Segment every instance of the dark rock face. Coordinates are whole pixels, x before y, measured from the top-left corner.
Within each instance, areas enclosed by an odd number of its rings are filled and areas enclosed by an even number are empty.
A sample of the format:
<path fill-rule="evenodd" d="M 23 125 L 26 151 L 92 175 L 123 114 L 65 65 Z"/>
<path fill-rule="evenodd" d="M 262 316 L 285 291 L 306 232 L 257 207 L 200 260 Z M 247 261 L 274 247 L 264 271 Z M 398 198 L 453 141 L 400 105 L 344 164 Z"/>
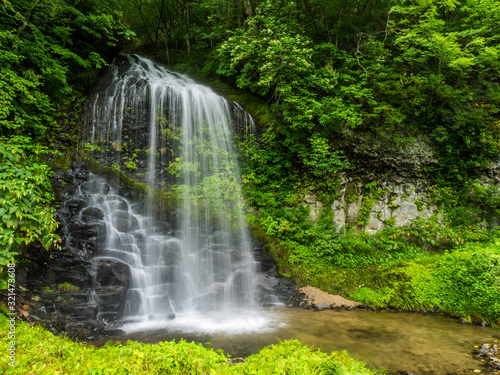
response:
<path fill-rule="evenodd" d="M 55 172 L 52 183 L 56 190 L 56 203 L 60 206 L 57 210 L 57 217 L 61 224 L 58 233 L 62 238 L 61 249 L 52 248 L 47 252 L 39 245 L 32 244 L 24 255 L 24 259 L 30 262 L 18 264 L 17 280 L 25 292 L 31 308 L 28 320 L 42 322 L 56 333 L 65 333 L 77 338 L 86 339 L 99 336 L 107 325 L 117 320 L 123 315 L 125 300 L 130 284 L 130 271 L 126 265 L 118 261 L 106 259 L 93 258 L 105 245 L 106 237 L 106 226 L 103 220 L 104 214 L 100 208 L 88 207 L 90 193 L 109 190 L 110 185 L 98 186 L 88 180 L 89 173 L 81 169 L 76 163 L 69 170 Z M 135 224 L 124 218 L 124 225 L 129 227 Z M 66 324 L 57 324 L 56 321 L 62 321 Z"/>
<path fill-rule="evenodd" d="M 299 307 L 304 300 L 305 295 L 299 291 L 299 289 L 293 279 L 280 276 L 279 277 L 276 262 L 268 255 L 266 255 L 262 245 L 256 242 L 255 245 L 254 251 L 256 258 L 259 262 L 260 266 L 261 279 L 258 286 L 256 298 L 256 302 L 263 307 L 269 307 L 277 305 L 284 305 L 288 307 Z"/>
<path fill-rule="evenodd" d="M 82 212 L 82 218 L 81 218 L 84 223 L 93 223 L 97 222 L 98 223 L 103 219 L 104 215 L 104 214 L 101 209 L 94 207 L 87 207 L 89 208 L 85 208 Z"/>

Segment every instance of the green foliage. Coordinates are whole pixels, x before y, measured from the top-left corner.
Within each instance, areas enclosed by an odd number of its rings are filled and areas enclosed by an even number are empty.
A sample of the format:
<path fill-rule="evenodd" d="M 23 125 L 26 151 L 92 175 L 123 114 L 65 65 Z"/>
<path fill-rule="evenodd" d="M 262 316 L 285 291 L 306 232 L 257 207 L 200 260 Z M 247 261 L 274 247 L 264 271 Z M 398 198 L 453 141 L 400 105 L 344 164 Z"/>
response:
<path fill-rule="evenodd" d="M 47 285 L 44 289 L 44 291 L 50 294 L 54 293 L 55 291 L 51 288 L 48 286 Z"/>
<path fill-rule="evenodd" d="M 49 178 L 51 169 L 40 159 L 40 155 L 47 152 L 45 148 L 37 144 L 33 144 L 29 138 L 15 137 L 11 139 L 0 138 L 0 259 L 0 269 L 13 260 L 15 255 L 19 254 L 21 248 L 35 240 L 39 240 L 47 250 L 55 242 L 59 240 L 59 236 L 55 232 L 58 226 L 55 217 L 55 211 L 50 205 L 53 200 Z"/>
<path fill-rule="evenodd" d="M 127 162 L 125 166 L 128 170 L 132 171 L 136 169 L 137 169 L 137 167 L 134 161 L 130 160 L 131 161 Z"/>
<path fill-rule="evenodd" d="M 305 154 L 302 158 L 307 171 L 317 177 L 328 177 L 341 170 L 349 168 L 349 164 L 343 156 L 341 151 L 331 151 L 326 138 L 320 136 L 316 133 L 309 138 L 311 145 L 311 150 Z"/>
<path fill-rule="evenodd" d="M 301 80 L 304 74 L 308 72 L 312 66 L 311 60 L 312 54 L 311 41 L 306 37 L 298 33 L 298 25 L 291 19 L 284 20 L 284 15 L 291 12 L 295 12 L 294 4 L 286 1 L 273 2 L 265 1 L 258 7 L 256 15 L 248 20 L 248 30 L 240 30 L 237 35 L 231 37 L 221 46 L 220 54 L 230 57 L 229 65 L 222 64 L 219 70 L 220 74 L 228 75 L 235 74 L 237 66 L 239 75 L 237 81 L 238 87 L 247 88 L 262 95 L 268 94 L 272 90 L 277 96 L 290 97 L 290 80 Z"/>
<path fill-rule="evenodd" d="M 295 374 L 299 375 L 306 374 L 374 374 L 377 372 L 367 369 L 365 365 L 349 357 L 346 352 L 335 352 L 328 354 L 301 345 L 300 341 L 294 340 L 282 342 L 276 345 L 272 345 L 262 349 L 259 353 L 248 357 L 245 363 L 239 366 L 236 373 L 255 374 Z"/>
<path fill-rule="evenodd" d="M 318 135 L 330 142 L 349 128 L 355 128 L 354 134 L 360 131 L 389 134 L 408 139 L 420 133 L 434 145 L 440 165 L 428 167 L 428 171 L 439 184 L 458 187 L 477 175 L 477 169 L 494 159 L 500 150 L 500 112 L 498 48 L 499 30 L 478 25 L 479 18 L 487 25 L 498 23 L 499 1 L 490 1 L 487 6 L 470 0 L 459 6 L 455 3 L 419 1 L 413 2 L 398 1 L 394 2 L 372 2 L 361 10 L 329 0 L 319 13 L 322 19 L 317 19 L 311 9 L 319 9 L 320 5 L 313 1 L 304 10 L 298 3 L 261 1 L 246 21 L 246 26 L 236 29 L 219 47 L 219 74 L 233 79 L 238 86 L 260 94 L 271 102 L 276 114 L 283 119 L 285 125 L 278 130 L 284 137 L 284 142 L 312 173 L 322 173 L 314 167 L 320 165 L 313 159 L 317 149 L 312 141 Z M 350 24 L 357 36 L 339 27 L 346 22 L 366 22 L 369 8 L 380 12 L 382 19 L 376 24 Z M 341 43 L 354 45 L 349 53 L 339 47 Z M 334 9 L 339 9 L 336 18 Z"/>
<path fill-rule="evenodd" d="M 0 98 L 2 104 L 0 112 L 0 134 L 5 136 L 14 134 L 30 136 L 39 140 L 50 138 L 52 129 L 57 128 L 55 121 L 57 107 L 70 102 L 77 94 L 75 89 L 89 83 L 89 74 L 106 64 L 99 52 L 116 45 L 124 36 L 124 27 L 120 22 L 115 3 L 111 0 L 95 3 L 88 1 L 79 2 L 75 6 L 50 0 L 34 1 L 19 0 L 14 2 L 3 1 L 0 7 L 0 53 L 1 57 Z"/>
<path fill-rule="evenodd" d="M 101 153 L 109 150 L 102 150 L 102 149 L 99 145 L 87 143 L 84 143 L 83 146 L 83 150 L 86 152 L 90 153 L 97 152 Z"/>
<path fill-rule="evenodd" d="M 426 257 L 400 264 L 392 269 L 389 274 L 382 276 L 383 271 L 379 272 L 378 276 L 372 278 L 370 287 L 361 288 L 352 293 L 351 297 L 362 302 L 378 307 L 391 306 L 408 310 L 433 309 L 438 309 L 462 318 L 469 322 L 479 323 L 483 320 L 496 328 L 500 327 L 500 291 L 498 287 L 500 280 L 498 269 L 500 258 L 500 241 L 497 239 L 489 243 L 469 244 L 455 249 L 442 255 L 437 255 Z"/>
<path fill-rule="evenodd" d="M 434 203 L 440 206 L 444 217 L 451 226 L 469 226 L 480 223 L 485 220 L 492 226 L 494 217 L 500 213 L 500 197 L 498 194 L 498 186 L 494 185 L 485 185 L 477 180 L 472 180 L 462 185 L 461 189 L 445 186 L 431 186 Z"/>
<path fill-rule="evenodd" d="M 170 188 L 162 187 L 151 187 L 144 183 L 140 183 L 131 178 L 121 171 L 118 164 L 108 167 L 101 164 L 93 158 L 87 156 L 83 158 L 86 166 L 92 172 L 108 176 L 114 176 L 120 184 L 126 185 L 138 199 L 144 199 L 148 196 L 151 196 L 156 206 L 160 207 L 165 210 L 173 210 L 177 208 L 178 200 L 178 194 Z"/>
<path fill-rule="evenodd" d="M 57 285 L 57 289 L 58 291 L 67 292 L 77 292 L 80 288 L 77 286 L 75 286 L 67 282 L 65 282 Z"/>
<path fill-rule="evenodd" d="M 129 341 L 125 344 L 118 343 L 109 343 L 99 349 L 81 342 L 75 342 L 63 337 L 58 337 L 40 327 L 31 327 L 22 321 L 16 325 L 16 336 L 23 339 L 16 342 L 16 367 L 9 366 L 10 359 L 7 355 L 0 358 L 0 368 L 4 374 L 18 374 L 22 373 L 53 374 L 57 373 L 87 375 L 106 374 L 225 374 L 321 374 L 372 374 L 376 372 L 368 369 L 365 365 L 349 357 L 346 352 L 333 352 L 329 354 L 313 350 L 302 345 L 296 340 L 282 342 L 262 349 L 260 353 L 249 357 L 245 363 L 230 366 L 224 354 L 220 351 L 204 348 L 201 344 L 189 343 L 183 340 L 179 341 L 162 342 L 152 345 Z M 6 353 L 11 341 L 7 334 L 9 325 L 5 316 L 0 313 L 0 348 Z M 110 367 L 110 358 L 114 361 L 114 365 Z"/>
<path fill-rule="evenodd" d="M 58 120 L 67 105 L 80 106 L 75 101 L 80 91 L 96 78 L 97 70 L 106 64 L 104 58 L 111 48 L 122 42 L 127 36 L 114 0 L 96 2 L 88 0 L 80 1 L 73 4 L 51 0 L 26 0 L 6 1 L 0 2 L 0 202 L 0 271 L 7 262 L 20 253 L 27 244 L 38 239 L 47 250 L 59 238 L 55 232 L 58 225 L 55 219 L 55 211 L 50 205 L 53 200 L 49 178 L 51 173 L 49 168 L 39 155 L 47 153 L 47 145 L 52 143 L 59 130 Z"/>
<path fill-rule="evenodd" d="M 469 245 L 459 250 L 444 255 L 428 266 L 428 275 L 415 274 L 417 288 L 431 301 L 444 310 L 463 317 L 469 322 L 474 317 L 500 327 L 500 291 L 498 287 L 500 280 L 498 273 L 500 262 L 500 240 L 488 245 Z M 429 283 L 425 278 L 430 278 Z"/>
<path fill-rule="evenodd" d="M 396 222 L 394 218 L 392 217 L 387 218 L 384 222 L 387 226 L 393 227 L 394 226 Z"/>
<path fill-rule="evenodd" d="M 381 189 L 377 189 L 378 181 L 372 181 L 372 182 L 365 184 L 363 188 L 364 195 L 361 207 L 360 214 L 357 220 L 358 225 L 362 226 L 366 225 L 370 215 L 371 210 L 373 206 L 377 200 L 379 196 L 382 191 Z"/>
<path fill-rule="evenodd" d="M 487 7 L 474 1 L 466 1 L 459 6 L 454 2 L 436 2 L 417 1 L 409 3 L 402 2 L 391 9 L 391 21 L 388 28 L 394 32 L 394 37 L 388 39 L 393 47 L 392 54 L 396 58 L 384 60 L 389 64 L 402 66 L 401 89 L 397 89 L 397 84 L 387 85 L 388 74 L 379 74 L 384 93 L 391 95 L 387 87 L 400 101 L 402 97 L 405 105 L 397 109 L 407 118 L 413 116 L 415 124 L 433 139 L 437 148 L 440 166 L 431 169 L 440 183 L 458 186 L 474 175 L 477 167 L 484 165 L 498 154 L 499 129 L 498 124 L 499 101 L 497 80 L 492 78 L 498 76 L 498 33 L 487 30 L 487 24 L 498 22 L 499 1 L 490 1 Z M 382 68 L 386 73 L 389 69 Z"/>
<path fill-rule="evenodd" d="M 384 296 L 382 293 L 374 291 L 367 287 L 362 287 L 358 289 L 353 293 L 352 293 L 350 297 L 355 300 L 374 307 L 382 308 L 386 306 L 388 301 L 384 301 Z"/>

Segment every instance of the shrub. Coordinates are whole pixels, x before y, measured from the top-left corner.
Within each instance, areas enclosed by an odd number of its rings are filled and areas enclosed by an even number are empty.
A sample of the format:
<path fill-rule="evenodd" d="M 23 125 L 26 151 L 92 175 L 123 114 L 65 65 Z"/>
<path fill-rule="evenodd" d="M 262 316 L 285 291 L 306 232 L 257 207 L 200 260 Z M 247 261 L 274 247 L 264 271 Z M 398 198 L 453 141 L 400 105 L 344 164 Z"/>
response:
<path fill-rule="evenodd" d="M 67 374 L 90 375 L 105 374 L 109 375 L 120 374 L 282 374 L 350 374 L 369 375 L 374 373 L 363 364 L 349 357 L 346 352 L 333 352 L 329 354 L 303 346 L 296 340 L 287 341 L 266 347 L 257 354 L 248 357 L 245 363 L 229 366 L 223 351 L 204 348 L 201 344 L 189 343 L 183 340 L 179 341 L 162 342 L 152 345 L 129 341 L 124 345 L 120 343 L 107 343 L 104 347 L 98 348 L 79 342 L 74 342 L 66 338 L 56 336 L 40 327 L 32 327 L 25 323 L 19 323 L 16 328 L 16 336 L 23 338 L 16 343 L 16 367 L 9 366 L 10 358 L 6 355 L 0 356 L 0 369 L 5 374 Z M 7 353 L 11 340 L 8 336 L 9 324 L 5 316 L 0 313 L 0 351 Z"/>

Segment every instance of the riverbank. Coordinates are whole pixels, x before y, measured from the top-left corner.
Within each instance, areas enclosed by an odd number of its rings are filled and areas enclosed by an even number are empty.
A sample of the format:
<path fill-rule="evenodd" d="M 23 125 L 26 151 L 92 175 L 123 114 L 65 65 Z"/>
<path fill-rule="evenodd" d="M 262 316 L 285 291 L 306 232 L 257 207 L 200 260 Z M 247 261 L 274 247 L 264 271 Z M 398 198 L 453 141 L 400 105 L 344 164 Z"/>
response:
<path fill-rule="evenodd" d="M 244 363 L 233 363 L 220 351 L 205 348 L 200 344 L 189 343 L 182 341 L 176 343 L 172 341 L 150 345 L 129 341 L 125 344 L 118 343 L 99 348 L 80 342 L 74 342 L 66 338 L 54 335 L 40 327 L 33 327 L 25 323 L 17 323 L 16 330 L 17 343 L 15 366 L 9 366 L 9 359 L 6 354 L 0 356 L 0 367 L 4 374 L 34 373 L 39 374 L 51 374 L 58 373 L 83 375 L 88 374 L 249 374 L 280 374 L 284 373 L 302 375 L 321 372 L 333 374 L 349 374 L 372 375 L 380 372 L 368 369 L 366 365 L 349 357 L 346 352 L 333 352 L 329 354 L 303 346 L 295 339 L 264 348 L 257 354 L 246 358 Z M 10 343 L 7 318 L 0 313 L 0 348 L 2 353 L 7 353 Z"/>
<path fill-rule="evenodd" d="M 282 274 L 295 280 L 299 286 L 309 286 L 379 309 L 395 309 L 404 311 L 441 313 L 460 319 L 464 322 L 500 328 L 500 294 L 498 269 L 500 265 L 500 238 L 497 232 L 491 232 L 488 240 L 460 243 L 451 249 L 438 252 L 429 252 L 415 247 L 410 241 L 422 228 L 407 227 L 391 228 L 373 236 L 365 233 L 337 233 L 330 230 L 322 232 L 314 228 L 316 236 L 329 241 L 327 248 L 314 251 L 314 246 L 301 246 L 285 237 L 270 237 L 263 226 L 257 224 L 255 234 L 265 245 L 269 253 L 275 259 Z M 293 231 L 295 237 L 311 228 L 297 226 Z M 474 233 L 461 235 L 472 237 Z"/>

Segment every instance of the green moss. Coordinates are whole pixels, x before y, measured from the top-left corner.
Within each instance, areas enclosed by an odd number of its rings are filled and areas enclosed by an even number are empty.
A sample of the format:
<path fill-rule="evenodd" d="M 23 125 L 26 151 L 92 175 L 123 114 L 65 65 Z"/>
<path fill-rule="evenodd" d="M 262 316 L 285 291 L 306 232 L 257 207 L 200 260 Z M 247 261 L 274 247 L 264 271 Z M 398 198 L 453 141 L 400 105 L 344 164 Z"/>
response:
<path fill-rule="evenodd" d="M 52 169 L 55 170 L 59 169 L 64 171 L 70 169 L 71 165 L 71 161 L 73 160 L 73 154 L 71 150 L 67 150 L 63 153 L 59 153 L 55 154 L 55 157 L 53 161 L 49 163 Z"/>
<path fill-rule="evenodd" d="M 137 195 L 136 199 L 144 199 L 151 193 L 156 207 L 160 207 L 166 210 L 174 210 L 178 204 L 178 195 L 173 191 L 168 189 L 167 187 L 163 188 L 150 188 L 147 184 L 138 182 L 126 175 L 126 173 L 116 168 L 116 165 L 109 167 L 103 165 L 93 158 L 85 155 L 84 162 L 87 168 L 92 172 L 100 175 L 107 176 L 117 181 L 122 186 L 126 186 Z"/>
<path fill-rule="evenodd" d="M 136 169 L 137 169 L 137 167 L 134 161 L 130 160 L 132 161 L 130 161 L 125 165 L 128 170 L 132 171 Z"/>
<path fill-rule="evenodd" d="M 74 303 L 74 298 L 70 297 L 71 298 L 63 298 L 61 303 L 59 304 L 63 307 L 67 307 L 65 308 L 72 306 Z"/>
<path fill-rule="evenodd" d="M 81 289 L 77 286 L 75 286 L 67 282 L 62 283 L 58 284 L 57 289 L 58 291 L 65 292 L 76 292 L 80 290 Z"/>
<path fill-rule="evenodd" d="M 55 290 L 54 290 L 48 286 L 47 285 L 44 289 L 44 292 L 51 294 L 55 292 Z"/>

